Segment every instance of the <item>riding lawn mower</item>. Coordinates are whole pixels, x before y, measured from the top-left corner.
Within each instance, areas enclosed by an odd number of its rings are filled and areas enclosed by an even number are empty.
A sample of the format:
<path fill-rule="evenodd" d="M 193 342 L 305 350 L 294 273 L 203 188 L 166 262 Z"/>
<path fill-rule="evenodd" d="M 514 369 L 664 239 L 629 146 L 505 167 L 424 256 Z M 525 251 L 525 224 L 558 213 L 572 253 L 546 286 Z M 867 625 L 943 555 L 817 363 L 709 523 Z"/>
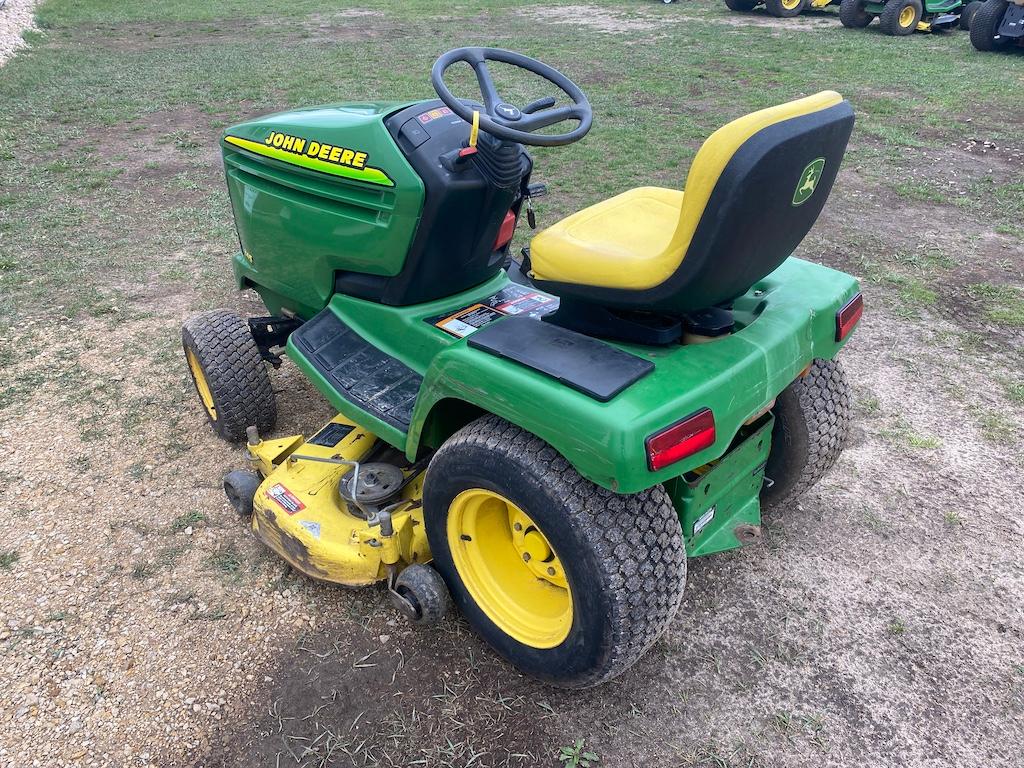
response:
<path fill-rule="evenodd" d="M 763 5 L 769 15 L 781 18 L 795 17 L 808 9 L 822 9 L 839 0 L 724 0 L 729 10 L 745 12 L 754 10 L 758 5 Z"/>
<path fill-rule="evenodd" d="M 471 626 L 521 671 L 558 685 L 583 688 L 609 679 L 632 665 L 668 626 L 683 596 L 688 559 L 750 545 L 761 539 L 761 509 L 785 509 L 825 474 L 842 450 L 851 405 L 847 383 L 836 358 L 862 315 L 862 298 L 855 278 L 791 255 L 819 216 L 835 180 L 855 120 L 850 104 L 830 90 L 741 117 L 713 133 L 693 159 L 684 191 L 648 186 L 629 190 L 575 213 L 537 234 L 516 261 L 510 246 L 524 212 L 533 227 L 533 199 L 542 193 L 527 146 L 562 147 L 585 138 L 594 117 L 586 95 L 567 76 L 540 61 L 506 50 L 470 47 L 447 52 L 432 67 L 435 100 L 394 103 L 357 102 L 277 113 L 229 127 L 223 135 L 222 153 L 240 247 L 232 263 L 239 288 L 257 291 L 269 314 L 245 320 L 222 309 L 193 316 L 183 327 L 184 353 L 206 416 L 218 435 L 246 444 L 250 466 L 227 474 L 224 490 L 252 533 L 301 573 L 348 587 L 384 582 L 398 608 L 416 624 L 437 621 L 453 600 Z M 281 366 L 284 353 L 339 412 L 313 436 L 273 437 L 277 409 L 269 369 Z M 517 66 L 558 91 L 519 108 L 501 98 L 488 64 Z M 445 77 L 457 62 L 473 68 L 481 100 L 457 99 Z"/>
<path fill-rule="evenodd" d="M 975 7 L 969 25 L 971 42 L 974 48 L 983 52 L 989 52 L 1007 48 L 1012 45 L 1024 45 L 1024 0 L 987 0 L 970 4 Z"/>
<path fill-rule="evenodd" d="M 880 27 L 886 34 L 894 36 L 906 36 L 916 31 L 929 32 L 954 28 L 959 23 L 963 0 L 841 0 L 840 9 L 840 19 L 843 26 L 850 28 L 862 28 L 868 26 L 875 17 L 879 18 Z"/>

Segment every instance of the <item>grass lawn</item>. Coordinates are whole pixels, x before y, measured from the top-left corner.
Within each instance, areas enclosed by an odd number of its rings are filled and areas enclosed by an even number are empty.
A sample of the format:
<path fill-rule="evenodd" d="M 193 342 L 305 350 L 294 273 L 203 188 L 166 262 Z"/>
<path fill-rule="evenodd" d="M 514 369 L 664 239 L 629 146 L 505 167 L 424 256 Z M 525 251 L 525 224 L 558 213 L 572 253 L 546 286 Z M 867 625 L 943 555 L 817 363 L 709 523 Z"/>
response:
<path fill-rule="evenodd" d="M 962 31 L 891 39 L 877 29 L 842 29 L 834 7 L 789 20 L 731 12 L 714 0 L 592 0 L 576 3 L 493 0 L 326 3 L 309 0 L 44 0 L 26 48 L 0 70 L 0 444 L 11 444 L 16 534 L 3 544 L 0 596 L 11 606 L 10 626 L 36 627 L 40 594 L 63 616 L 49 631 L 7 635 L 10 711 L 52 671 L 62 694 L 0 736 L 13 765 L 23 744 L 46 742 L 49 762 L 74 755 L 167 765 L 325 765 L 555 765 L 557 750 L 583 739 L 609 765 L 925 765 L 1019 765 L 1024 691 L 1020 512 L 1024 396 L 1024 53 L 978 54 Z M 517 677 L 455 620 L 432 636 L 397 626 L 382 591 L 342 592 L 288 574 L 246 536 L 224 506 L 218 478 L 243 458 L 206 434 L 180 359 L 178 328 L 189 312 L 221 305 L 257 313 L 253 300 L 235 295 L 228 260 L 237 245 L 219 163 L 218 137 L 223 127 L 261 113 L 313 103 L 430 98 L 429 67 L 444 50 L 470 43 L 510 48 L 541 59 L 573 77 L 594 104 L 595 126 L 584 141 L 563 149 L 536 149 L 534 179 L 550 186 L 537 211 L 540 225 L 635 185 L 681 186 L 690 160 L 709 132 L 746 112 L 825 89 L 837 89 L 853 103 L 858 122 L 830 203 L 799 254 L 861 276 L 869 302 L 864 327 L 846 355 L 858 400 L 858 427 L 845 461 L 794 517 L 770 523 L 765 547 L 693 564 L 689 596 L 673 629 L 632 673 L 594 692 L 556 692 Z M 281 374 L 284 428 L 310 429 L 329 411 L 288 366 Z M 40 574 L 66 572 L 72 561 L 91 596 L 68 608 Z M 137 659 L 127 671 L 96 642 L 116 630 L 131 638 Z M 513 78 L 505 90 L 525 101 L 545 94 Z M 64 709 L 82 706 L 82 731 L 68 732 Z M 170 664 L 157 638 L 173 636 L 183 652 Z M 196 714 L 188 694 L 224 703 Z M 93 685 L 95 669 L 121 670 Z M 159 689 L 171 704 L 151 705 Z"/>

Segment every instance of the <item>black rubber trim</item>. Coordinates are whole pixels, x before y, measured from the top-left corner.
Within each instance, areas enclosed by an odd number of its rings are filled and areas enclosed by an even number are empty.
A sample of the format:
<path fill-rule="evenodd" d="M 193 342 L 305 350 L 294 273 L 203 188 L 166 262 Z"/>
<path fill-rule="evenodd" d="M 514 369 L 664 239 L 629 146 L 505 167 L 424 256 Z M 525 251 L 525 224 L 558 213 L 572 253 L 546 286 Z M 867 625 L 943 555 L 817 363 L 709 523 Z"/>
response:
<path fill-rule="evenodd" d="M 996 33 L 1003 38 L 1019 38 L 1024 37 L 1024 7 L 1013 4 L 1009 4 L 1006 9 L 999 27 Z"/>
<path fill-rule="evenodd" d="M 408 432 L 413 410 L 423 377 L 398 360 L 377 349 L 342 322 L 330 309 L 326 308 L 294 332 L 291 337 L 296 349 L 328 382 L 341 397 L 373 416 L 403 432 Z"/>
<path fill-rule="evenodd" d="M 655 368 L 653 363 L 599 341 L 567 329 L 526 317 L 508 317 L 492 323 L 472 335 L 468 342 L 469 346 L 515 362 L 547 375 L 580 392 L 601 402 L 607 402 Z"/>

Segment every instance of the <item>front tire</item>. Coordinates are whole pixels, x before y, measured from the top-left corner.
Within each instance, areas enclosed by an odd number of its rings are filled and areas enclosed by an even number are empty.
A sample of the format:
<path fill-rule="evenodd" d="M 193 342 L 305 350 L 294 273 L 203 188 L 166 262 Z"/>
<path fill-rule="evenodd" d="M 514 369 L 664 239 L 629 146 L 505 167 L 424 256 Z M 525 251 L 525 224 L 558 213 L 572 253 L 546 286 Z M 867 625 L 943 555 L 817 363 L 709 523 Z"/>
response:
<path fill-rule="evenodd" d="M 963 7 L 959 21 L 960 28 L 966 31 L 970 31 L 971 22 L 974 16 L 983 4 L 983 0 L 972 0 Z"/>
<path fill-rule="evenodd" d="M 760 1 L 761 0 L 725 0 L 725 4 L 730 10 L 740 12 L 748 12 L 753 10 Z"/>
<path fill-rule="evenodd" d="M 849 28 L 863 28 L 869 25 L 875 16 L 864 9 L 864 0 L 842 0 L 839 11 L 840 20 L 843 26 Z"/>
<path fill-rule="evenodd" d="M 807 374 L 794 382 L 780 394 L 773 409 L 775 419 L 771 447 L 764 474 L 773 482 L 761 494 L 762 506 L 769 511 L 782 509 L 812 488 L 834 465 L 843 449 L 849 430 L 851 395 L 844 371 L 837 361 L 815 360 Z"/>
<path fill-rule="evenodd" d="M 245 440 L 247 427 L 255 425 L 262 435 L 274 428 L 277 415 L 276 401 L 268 372 L 246 322 L 236 314 L 227 310 L 219 309 L 192 316 L 182 328 L 182 345 L 193 383 L 211 425 L 218 435 L 231 443 Z"/>
<path fill-rule="evenodd" d="M 769 15 L 780 18 L 788 18 L 797 16 L 803 11 L 807 4 L 808 0 L 765 0 L 765 8 Z"/>
<path fill-rule="evenodd" d="M 879 16 L 881 29 L 887 34 L 894 36 L 905 36 L 913 33 L 922 17 L 923 11 L 921 0 L 887 0 Z"/>
<path fill-rule="evenodd" d="M 986 0 L 974 14 L 970 23 L 970 41 L 974 48 L 983 52 L 989 52 L 998 50 L 1005 46 L 1007 41 L 1001 37 L 997 37 L 997 33 L 1008 4 L 1005 0 Z"/>
<path fill-rule="evenodd" d="M 547 443 L 498 417 L 479 418 L 450 438 L 433 456 L 425 477 L 424 506 L 426 528 L 435 566 L 447 582 L 453 598 L 473 628 L 502 655 L 523 672 L 559 686 L 581 688 L 607 681 L 630 667 L 664 631 L 679 605 L 685 584 L 686 559 L 680 523 L 669 497 L 661 486 L 631 495 L 617 495 L 585 479 Z"/>

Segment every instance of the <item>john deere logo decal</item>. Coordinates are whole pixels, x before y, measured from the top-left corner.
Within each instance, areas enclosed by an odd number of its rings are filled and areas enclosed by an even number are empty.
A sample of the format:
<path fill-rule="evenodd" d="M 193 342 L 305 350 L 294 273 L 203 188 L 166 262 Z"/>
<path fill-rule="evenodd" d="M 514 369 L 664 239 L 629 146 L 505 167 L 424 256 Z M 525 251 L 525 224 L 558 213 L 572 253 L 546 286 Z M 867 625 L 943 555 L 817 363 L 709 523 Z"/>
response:
<path fill-rule="evenodd" d="M 381 169 L 368 166 L 369 156 L 366 152 L 315 141 L 300 137 L 272 131 L 262 143 L 231 135 L 223 137 L 226 142 L 257 154 L 324 173 L 384 186 L 394 186 L 394 182 Z"/>
<path fill-rule="evenodd" d="M 792 201 L 792 206 L 799 206 L 812 196 L 817 186 L 820 179 L 826 162 L 824 158 L 818 158 L 806 166 L 801 175 L 800 180 L 795 190 Z"/>

